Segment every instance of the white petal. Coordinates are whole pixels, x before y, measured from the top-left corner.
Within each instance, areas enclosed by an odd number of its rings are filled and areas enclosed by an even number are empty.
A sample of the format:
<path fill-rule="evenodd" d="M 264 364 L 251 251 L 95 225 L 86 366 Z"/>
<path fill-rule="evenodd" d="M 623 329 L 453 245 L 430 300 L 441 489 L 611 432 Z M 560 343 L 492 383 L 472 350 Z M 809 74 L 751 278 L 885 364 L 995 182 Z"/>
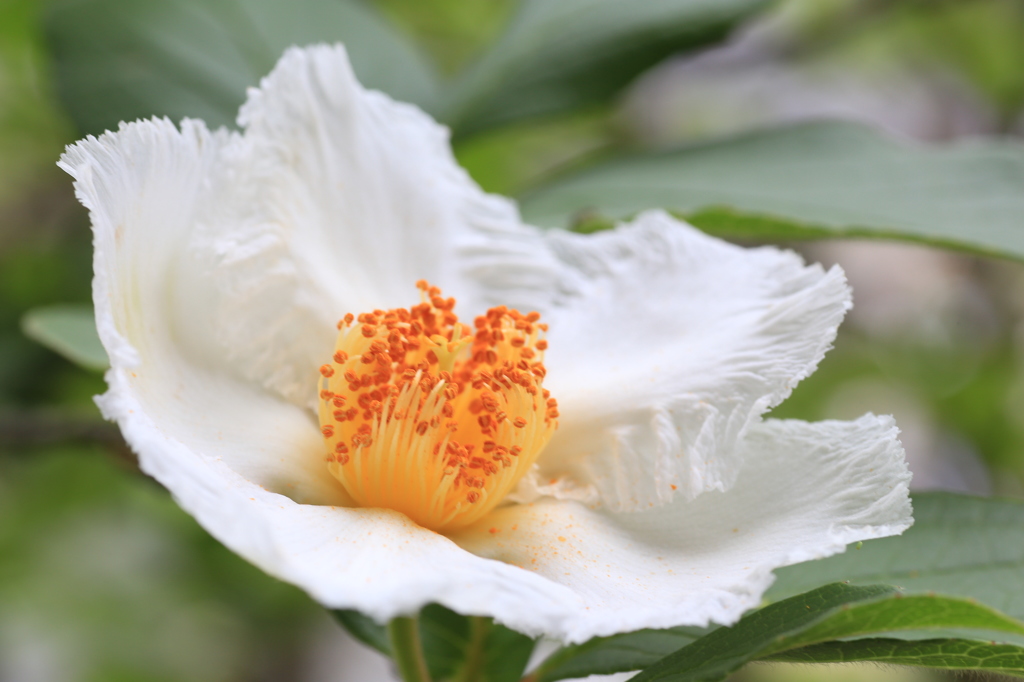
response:
<path fill-rule="evenodd" d="M 640 628 L 735 622 L 745 610 L 755 606 L 773 579 L 771 569 L 840 552 L 850 542 L 900 533 L 911 525 L 908 472 L 892 418 L 868 415 L 854 422 L 769 421 L 752 426 L 739 446 L 747 462 L 732 488 L 645 511 L 625 514 L 591 509 L 574 502 L 550 500 L 504 508 L 455 539 L 470 551 L 517 565 L 569 588 L 584 604 L 555 636 L 572 641 Z"/>
<path fill-rule="evenodd" d="M 556 299 L 548 307 L 550 349 L 545 356 L 548 372 L 545 385 L 559 402 L 560 426 L 540 462 L 543 480 L 564 478 L 596 487 L 604 504 L 616 510 L 634 510 L 668 502 L 677 491 L 689 500 L 706 491 L 728 489 L 743 461 L 732 446 L 754 420 L 787 397 L 797 382 L 812 372 L 833 340 L 838 325 L 851 303 L 842 270 L 805 266 L 797 254 L 772 248 L 744 249 L 710 237 L 662 212 L 649 212 L 616 230 L 589 236 L 553 231 L 548 240 L 564 267 Z"/>
<path fill-rule="evenodd" d="M 461 613 L 495 616 L 534 636 L 557 631 L 570 612 L 580 610 L 579 598 L 560 585 L 507 564 L 475 556 L 443 536 L 416 525 L 404 515 L 388 510 L 300 504 L 244 479 L 218 459 L 209 457 L 172 437 L 149 418 L 118 375 L 114 375 L 110 392 L 104 396 L 104 413 L 117 420 L 126 438 L 138 452 L 141 467 L 172 491 L 177 502 L 221 542 L 268 573 L 302 588 L 323 605 L 334 608 L 354 608 L 382 622 L 395 616 L 412 613 L 431 601 L 443 604 Z"/>
<path fill-rule="evenodd" d="M 178 295 L 192 347 L 218 350 L 239 373 L 305 406 L 313 397 L 317 368 L 329 358 L 336 335 L 335 323 L 345 314 L 419 303 L 415 282 L 424 278 L 460 298 L 460 309 L 478 310 L 483 304 L 472 296 L 479 289 L 466 281 L 497 262 L 515 262 L 517 275 L 537 267 L 528 256 L 540 239 L 536 232 L 520 227 L 516 207 L 505 199 L 484 194 L 455 162 L 449 146 L 448 131 L 413 106 L 395 102 L 382 93 L 365 90 L 356 79 L 342 46 L 289 50 L 258 89 L 252 89 L 238 119 L 245 132 L 226 149 L 214 181 L 217 201 L 197 222 L 196 234 L 180 279 L 190 287 Z M 198 301 L 204 301 L 201 321 L 195 316 Z"/>
<path fill-rule="evenodd" d="M 577 597 L 563 587 L 503 563 L 474 556 L 442 536 L 415 525 L 403 515 L 387 510 L 346 508 L 347 496 L 323 465 L 323 442 L 311 413 L 197 360 L 178 344 L 178 329 L 168 311 L 168 293 L 176 284 L 175 255 L 188 245 L 189 227 L 206 204 L 205 185 L 220 149 L 229 142 L 227 134 L 210 135 L 201 124 L 186 123 L 180 133 L 166 120 L 124 125 L 119 132 L 85 140 L 67 150 L 61 165 L 75 177 L 78 196 L 91 212 L 95 236 L 95 299 L 98 327 L 113 364 L 106 376 L 110 390 L 98 400 L 106 417 L 116 420 L 144 470 L 170 490 L 179 504 L 220 541 L 270 574 L 299 586 L 328 607 L 355 608 L 382 621 L 436 601 L 465 614 L 496 615 L 537 636 L 560 628 L 558 624 L 579 607 Z M 522 603 L 534 604 L 529 613 L 522 613 Z"/>
<path fill-rule="evenodd" d="M 180 133 L 170 122 L 157 120 L 123 125 L 119 132 L 87 139 L 69 148 L 60 163 L 76 180 L 76 193 L 90 211 L 94 229 L 94 295 L 98 328 L 112 365 L 107 377 L 111 389 L 101 403 L 109 417 L 119 413 L 109 406 L 123 400 L 133 400 L 135 411 L 158 416 L 158 425 L 165 438 L 178 440 L 202 452 L 212 461 L 222 460 L 251 482 L 305 501 L 337 504 L 348 499 L 340 485 L 323 474 L 323 443 L 314 418 L 306 411 L 265 393 L 198 359 L 177 343 L 182 328 L 170 311 L 169 294 L 177 288 L 175 256 L 188 246 L 190 226 L 209 200 L 208 178 L 220 151 L 231 141 L 226 133 L 210 134 L 201 123 L 185 122 Z M 144 443 L 129 441 L 149 471 L 157 466 L 154 454 L 144 452 Z"/>

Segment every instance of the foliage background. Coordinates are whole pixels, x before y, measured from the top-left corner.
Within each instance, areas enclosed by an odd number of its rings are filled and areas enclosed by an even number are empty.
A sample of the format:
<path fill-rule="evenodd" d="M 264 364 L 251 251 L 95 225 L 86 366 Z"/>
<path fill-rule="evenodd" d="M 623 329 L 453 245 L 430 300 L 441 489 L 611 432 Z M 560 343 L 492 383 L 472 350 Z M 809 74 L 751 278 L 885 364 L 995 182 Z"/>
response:
<path fill-rule="evenodd" d="M 20 329 L 25 312 L 52 303 L 89 303 L 91 269 L 88 221 L 54 160 L 82 132 L 58 95 L 53 27 L 76 3 L 39 0 L 0 0 L 0 681 L 355 680 L 380 670 L 300 591 L 270 579 L 214 542 L 152 481 L 139 475 L 115 428 L 101 422 L 90 397 L 105 390 L 102 379 L 28 339 Z M 1024 135 L 1024 6 L 1014 0 L 793 0 L 777 3 L 713 54 L 676 56 L 650 70 L 613 98 L 456 137 L 456 155 L 486 190 L 525 197 L 549 179 L 626 151 L 646 151 L 823 115 L 866 121 L 907 137 L 936 141 L 979 134 Z M 868 410 L 896 414 L 919 489 L 944 489 L 1024 498 L 1024 271 L 1018 263 L 899 243 L 836 240 L 788 243 L 812 260 L 843 264 L 855 289 L 856 305 L 830 355 L 775 414 L 806 419 L 849 418 Z M 514 0 L 376 0 L 365 4 L 393 23 L 432 59 L 441 78 L 459 72 L 498 37 L 518 8 Z M 739 680 L 936 679 L 936 674 L 872 668 L 810 669 L 763 665 L 740 672 Z M 63 30 L 87 34 L 97 28 L 83 21 Z"/>

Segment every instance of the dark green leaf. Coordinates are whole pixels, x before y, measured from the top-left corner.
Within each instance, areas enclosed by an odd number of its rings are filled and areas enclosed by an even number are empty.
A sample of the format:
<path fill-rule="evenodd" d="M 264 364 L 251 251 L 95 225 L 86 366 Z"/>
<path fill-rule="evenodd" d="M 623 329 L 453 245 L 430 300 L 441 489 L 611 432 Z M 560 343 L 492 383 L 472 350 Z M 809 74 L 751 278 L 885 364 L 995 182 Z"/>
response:
<path fill-rule="evenodd" d="M 485 682 L 517 682 L 521 677 L 533 652 L 536 642 L 532 639 L 522 634 L 503 626 L 487 622 L 488 631 L 484 647 L 485 654 L 481 679 Z"/>
<path fill-rule="evenodd" d="M 545 682 L 570 678 L 583 678 L 590 675 L 615 673 L 642 669 L 708 633 L 708 629 L 680 627 L 661 630 L 644 630 L 606 637 L 594 638 L 582 644 L 564 647 L 548 657 L 533 675 L 536 682 Z"/>
<path fill-rule="evenodd" d="M 607 646 L 632 642 L 629 637 L 611 638 L 561 650 L 546 661 L 534 674 L 537 682 L 545 682 L 597 673 L 603 674 L 646 668 L 636 680 L 669 680 L 688 681 L 721 679 L 747 662 L 831 640 L 852 638 L 907 630 L 924 631 L 953 628 L 973 631 L 975 636 L 1024 635 L 1024 624 L 976 603 L 932 595 L 907 597 L 891 587 L 878 585 L 858 587 L 838 583 L 829 585 L 769 606 L 747 615 L 732 627 L 717 629 L 671 653 L 659 657 L 653 633 L 633 633 L 635 648 Z M 672 644 L 666 639 L 662 645 L 667 648 Z"/>
<path fill-rule="evenodd" d="M 530 116 L 554 113 L 607 101 L 640 73 L 674 53 L 703 46 L 721 39 L 737 24 L 768 4 L 763 0 L 670 0 L 659 2 L 627 3 L 616 0 L 524 0 L 505 34 L 453 88 L 444 118 L 459 133 L 471 132 Z"/>
<path fill-rule="evenodd" d="M 907 239 L 1024 260 L 1024 144 L 1007 139 L 973 140 L 930 146 L 892 139 L 864 126 L 830 121 L 766 131 L 659 154 L 647 154 L 609 161 L 541 188 L 524 199 L 522 207 L 526 220 L 544 226 L 563 226 L 580 211 L 621 219 L 648 208 L 664 208 L 692 218 L 699 227 L 724 236 L 754 236 L 768 240 L 837 236 L 866 236 Z"/>
<path fill-rule="evenodd" d="M 61 95 L 83 133 L 97 133 L 116 128 L 119 121 L 166 115 L 176 122 L 185 116 L 204 119 L 211 127 L 232 126 L 247 87 L 254 86 L 268 73 L 288 46 L 344 41 L 361 82 L 429 109 L 435 96 L 435 78 L 422 59 L 387 23 L 363 3 L 350 0 L 80 0 L 60 0 L 52 5 L 47 24 Z"/>
<path fill-rule="evenodd" d="M 390 656 L 390 643 L 386 627 L 378 624 L 368 617 L 354 610 L 340 609 L 329 611 L 334 617 L 355 639 L 384 654 Z"/>
<path fill-rule="evenodd" d="M 1024 592 L 1021 588 L 1024 571 L 1024 502 L 983 498 L 945 493 L 916 494 L 913 499 L 915 524 L 901 536 L 868 541 L 858 550 L 851 545 L 844 554 L 777 570 L 777 581 L 766 597 L 777 601 L 828 582 L 848 580 L 855 584 L 887 583 L 900 586 L 909 594 L 933 592 L 977 600 L 1015 618 L 1024 620 Z"/>
<path fill-rule="evenodd" d="M 520 678 L 534 647 L 534 640 L 484 618 L 462 616 L 438 604 L 431 604 L 422 609 L 420 623 L 424 650 L 431 676 L 435 680 L 457 677 L 485 682 L 514 682 Z M 473 671 L 468 673 L 463 670 L 468 667 Z"/>
<path fill-rule="evenodd" d="M 636 682 L 645 682 L 656 680 L 686 682 L 722 679 L 749 661 L 756 659 L 761 652 L 770 650 L 783 637 L 794 636 L 829 617 L 851 602 L 871 600 L 894 595 L 897 591 L 887 586 L 854 587 L 841 584 L 832 584 L 769 606 L 749 614 L 733 626 L 720 628 L 658 661 L 632 679 Z"/>
<path fill-rule="evenodd" d="M 938 639 L 911 641 L 878 638 L 843 642 L 828 642 L 789 651 L 770 657 L 766 660 L 806 663 L 835 663 L 855 661 L 869 661 L 897 665 L 920 666 L 934 668 L 983 671 L 1024 676 L 1024 648 L 1005 644 L 999 644 L 968 640 Z"/>
<path fill-rule="evenodd" d="M 1002 640 L 1006 634 L 1024 636 L 1024 624 L 989 608 L 971 601 L 933 595 L 904 596 L 901 592 L 886 598 L 868 602 L 847 605 L 814 625 L 796 634 L 780 636 L 762 655 L 835 639 L 862 637 L 868 634 L 952 629 L 973 630 L 977 638 L 993 636 Z"/>
<path fill-rule="evenodd" d="M 436 680 L 451 678 L 462 672 L 465 667 L 472 666 L 475 675 L 465 678 L 488 682 L 514 682 L 520 678 L 534 648 L 533 639 L 486 619 L 463 616 L 437 604 L 429 604 L 422 609 L 419 618 L 420 633 L 425 656 L 431 677 Z M 356 639 L 386 655 L 391 651 L 386 627 L 353 610 L 333 610 L 332 614 Z"/>
<path fill-rule="evenodd" d="M 470 642 L 471 623 L 469 618 L 458 614 L 437 604 L 430 604 L 423 608 L 420 615 L 420 629 L 424 652 L 432 680 L 450 677 L 458 668 L 465 656 Z"/>
<path fill-rule="evenodd" d="M 93 310 L 89 305 L 68 305 L 45 306 L 31 310 L 22 317 L 21 326 L 25 335 L 86 369 L 103 370 L 109 367 L 109 360 L 97 334 Z"/>

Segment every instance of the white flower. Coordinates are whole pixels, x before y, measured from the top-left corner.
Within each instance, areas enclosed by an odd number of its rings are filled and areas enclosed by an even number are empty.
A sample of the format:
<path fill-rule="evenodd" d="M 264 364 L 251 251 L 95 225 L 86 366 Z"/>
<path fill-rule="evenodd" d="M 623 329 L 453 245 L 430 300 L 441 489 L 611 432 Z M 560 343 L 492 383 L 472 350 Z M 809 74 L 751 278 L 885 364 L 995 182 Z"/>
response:
<path fill-rule="evenodd" d="M 804 265 L 795 254 L 771 248 L 744 249 L 715 240 L 660 212 L 647 213 L 613 231 L 587 236 L 523 226 L 512 202 L 483 193 L 453 161 L 446 131 L 417 109 L 360 87 L 340 46 L 290 50 L 244 105 L 238 118 L 245 132 L 209 131 L 198 121 L 143 120 L 70 147 L 61 162 L 91 214 L 95 235 L 94 295 L 100 334 L 111 360 L 107 393 L 98 399 L 105 416 L 117 421 L 140 461 L 211 534 L 267 572 L 301 587 L 325 606 L 357 609 L 381 621 L 436 601 L 462 613 L 486 615 L 523 632 L 573 641 L 640 628 L 733 621 L 759 601 L 776 567 L 841 552 L 849 542 L 899 533 L 911 524 L 907 471 L 892 418 L 869 415 L 850 423 L 762 420 L 823 357 L 850 302 L 842 271 Z M 358 507 L 325 462 L 328 451 L 317 420 L 319 367 L 331 361 L 342 315 L 417 304 L 420 278 L 441 286 L 468 320 L 497 304 L 540 313 L 549 326 L 544 387 L 558 400 L 559 427 L 517 492 L 474 524 L 433 532 L 390 509 Z"/>

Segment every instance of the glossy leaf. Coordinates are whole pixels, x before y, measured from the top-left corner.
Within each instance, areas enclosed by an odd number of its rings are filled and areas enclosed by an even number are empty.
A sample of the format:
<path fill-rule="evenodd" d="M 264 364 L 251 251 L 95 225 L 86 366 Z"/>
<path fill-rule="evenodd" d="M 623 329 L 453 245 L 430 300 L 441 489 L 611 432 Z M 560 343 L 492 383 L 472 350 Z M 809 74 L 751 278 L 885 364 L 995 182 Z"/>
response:
<path fill-rule="evenodd" d="M 901 536 L 864 542 L 859 550 L 853 545 L 843 554 L 776 570 L 777 580 L 766 596 L 771 600 L 780 600 L 828 582 L 845 581 L 863 585 L 880 583 L 897 585 L 909 594 L 936 593 L 973 599 L 1015 618 L 1024 620 L 1024 592 L 1021 587 L 1024 570 L 1024 502 L 944 493 L 919 493 L 913 497 L 915 524 Z"/>
<path fill-rule="evenodd" d="M 103 370 L 109 367 L 109 361 L 96 330 L 94 313 L 90 306 L 65 304 L 43 307 L 31 310 L 22 317 L 21 326 L 25 335 L 84 368 L 94 370 Z"/>
<path fill-rule="evenodd" d="M 452 88 L 443 118 L 459 133 L 467 133 L 532 116 L 555 113 L 608 101 L 639 74 L 674 53 L 690 50 L 721 40 L 735 25 L 769 4 L 763 0 L 664 0 L 657 2 L 628 3 L 617 0 L 524 0 L 504 35 Z"/>
<path fill-rule="evenodd" d="M 391 656 L 391 649 L 386 627 L 378 624 L 370 618 L 354 610 L 340 609 L 329 611 L 333 616 L 348 632 L 352 637 L 383 654 Z"/>
<path fill-rule="evenodd" d="M 691 218 L 698 227 L 719 235 L 774 240 L 848 236 L 899 238 L 1024 260 L 1024 143 L 1007 139 L 976 139 L 931 146 L 890 138 L 870 128 L 851 123 L 825 122 L 775 129 L 659 154 L 647 154 L 611 160 L 542 187 L 522 200 L 525 219 L 541 226 L 564 226 L 582 212 L 592 229 L 649 208 L 664 208 Z"/>
<path fill-rule="evenodd" d="M 433 73 L 408 42 L 366 4 L 355 0 L 63 0 L 53 3 L 46 22 L 60 91 L 70 113 L 84 134 L 116 129 L 119 121 L 165 115 L 176 122 L 183 117 L 203 118 L 210 127 L 232 126 L 247 87 L 255 86 L 271 69 L 287 47 L 322 42 L 344 42 L 362 83 L 430 110 L 436 93 Z"/>
<path fill-rule="evenodd" d="M 535 672 L 537 682 L 549 682 L 564 678 L 645 669 L 637 680 L 709 680 L 720 679 L 750 661 L 836 639 L 853 638 L 908 630 L 925 632 L 955 628 L 973 631 L 976 637 L 1024 635 L 1024 623 L 972 602 L 931 595 L 907 597 L 891 587 L 878 585 L 858 587 L 841 584 L 828 585 L 750 613 L 732 627 L 717 629 L 673 652 L 665 650 L 673 643 L 662 633 L 647 631 L 592 642 L 558 651 Z M 665 648 L 658 652 L 658 634 Z"/>
<path fill-rule="evenodd" d="M 785 652 L 771 657 L 766 660 L 805 663 L 838 663 L 856 661 L 868 661 L 896 665 L 917 666 L 944 669 L 981 671 L 1024 676 L 1024 648 L 1012 645 L 969 640 L 937 639 L 913 641 L 880 638 L 841 642 L 833 641 Z"/>
<path fill-rule="evenodd" d="M 651 629 L 592 639 L 582 644 L 563 647 L 547 658 L 530 679 L 539 682 L 545 682 L 570 678 L 581 678 L 597 674 L 610 674 L 641 669 L 700 638 L 714 628 L 679 627 L 661 630 Z"/>
<path fill-rule="evenodd" d="M 438 604 L 429 604 L 420 612 L 419 621 L 421 640 L 431 678 L 437 680 L 460 676 L 482 682 L 515 682 L 520 679 L 536 643 L 530 638 L 484 618 L 462 616 Z M 349 610 L 335 610 L 331 613 L 354 638 L 390 657 L 391 650 L 386 627 L 355 611 Z M 467 667 L 472 668 L 472 674 L 463 675 Z"/>

